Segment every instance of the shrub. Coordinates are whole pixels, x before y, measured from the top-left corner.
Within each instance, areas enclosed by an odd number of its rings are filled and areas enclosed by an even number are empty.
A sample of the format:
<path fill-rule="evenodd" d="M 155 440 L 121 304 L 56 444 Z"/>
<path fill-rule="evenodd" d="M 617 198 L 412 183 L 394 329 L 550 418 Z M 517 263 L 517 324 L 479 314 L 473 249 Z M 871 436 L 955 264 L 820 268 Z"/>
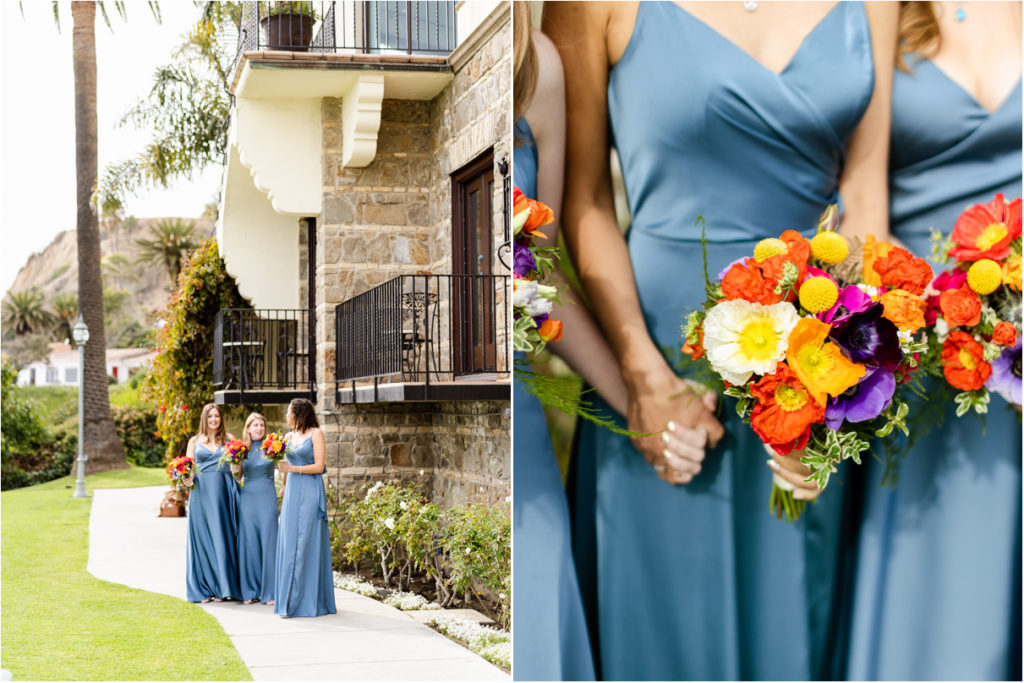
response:
<path fill-rule="evenodd" d="M 510 613 L 511 577 L 511 523 L 507 511 L 501 507 L 475 503 L 456 507 L 447 511 L 447 522 L 440 546 L 449 558 L 452 587 L 456 592 L 465 592 L 471 589 L 474 577 L 498 596 L 503 624 L 507 622 Z"/>
<path fill-rule="evenodd" d="M 119 437 L 124 447 L 128 462 L 142 467 L 159 467 L 163 464 L 166 445 L 157 438 L 157 420 L 155 412 L 146 408 L 134 406 L 112 406 L 112 414 Z"/>
<path fill-rule="evenodd" d="M 0 488 L 11 489 L 47 481 L 67 475 L 74 460 L 77 440 L 74 434 L 61 430 L 51 433 L 34 401 L 25 398 L 23 391 L 15 385 L 17 372 L 5 362 L 0 370 L 0 407 L 3 432 L 0 442 Z"/>
<path fill-rule="evenodd" d="M 167 323 L 156 335 L 157 355 L 143 383 L 143 396 L 158 409 L 157 431 L 166 444 L 165 459 L 169 460 L 184 452 L 188 439 L 195 429 L 203 405 L 211 400 L 213 393 L 213 333 L 215 317 L 220 309 L 246 307 L 233 279 L 227 272 L 218 251 L 216 240 L 211 238 L 202 243 L 190 256 L 183 266 L 163 317 Z M 226 419 L 231 411 L 224 411 Z"/>
<path fill-rule="evenodd" d="M 385 586 L 389 586 L 394 572 L 398 568 L 399 590 L 403 579 L 412 563 L 403 543 L 403 531 L 407 525 L 403 523 L 403 518 L 408 515 L 413 503 L 418 503 L 420 496 L 418 489 L 395 483 L 384 484 L 378 481 L 361 499 L 355 501 L 349 506 L 348 517 L 351 523 L 350 538 L 345 547 L 347 559 L 355 564 L 367 556 L 372 556 L 381 568 Z"/>

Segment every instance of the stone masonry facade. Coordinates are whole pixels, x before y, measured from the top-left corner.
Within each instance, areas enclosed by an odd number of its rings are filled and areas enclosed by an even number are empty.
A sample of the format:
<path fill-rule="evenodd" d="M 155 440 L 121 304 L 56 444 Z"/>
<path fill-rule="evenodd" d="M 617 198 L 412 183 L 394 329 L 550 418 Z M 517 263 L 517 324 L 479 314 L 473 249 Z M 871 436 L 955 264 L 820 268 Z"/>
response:
<path fill-rule="evenodd" d="M 494 158 L 493 245 L 503 242 L 501 159 L 511 160 L 510 134 L 511 110 L 510 24 L 507 13 L 466 51 L 453 53 L 454 79 L 432 101 L 384 100 L 375 160 L 363 169 L 342 167 L 342 99 L 325 97 L 321 104 L 323 143 L 323 201 L 315 248 L 316 280 L 318 410 L 327 440 L 328 482 L 343 490 L 394 477 L 427 481 L 435 501 L 454 504 L 469 500 L 502 501 L 509 493 L 511 470 L 510 401 L 468 401 L 337 404 L 335 400 L 335 305 L 399 275 L 452 273 L 451 174 L 491 149 Z M 305 262 L 305 229 L 300 230 L 300 251 Z M 493 273 L 508 274 L 495 257 Z M 302 302 L 306 295 L 303 269 Z"/>

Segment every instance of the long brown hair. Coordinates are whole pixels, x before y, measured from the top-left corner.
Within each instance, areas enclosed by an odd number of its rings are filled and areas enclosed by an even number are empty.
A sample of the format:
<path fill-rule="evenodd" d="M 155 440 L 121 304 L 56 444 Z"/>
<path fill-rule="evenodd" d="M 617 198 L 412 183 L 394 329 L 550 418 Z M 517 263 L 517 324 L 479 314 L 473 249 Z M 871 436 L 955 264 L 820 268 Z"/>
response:
<path fill-rule="evenodd" d="M 904 58 L 904 54 L 917 53 L 923 57 L 929 58 L 935 55 L 941 47 L 941 34 L 934 8 L 931 2 L 909 1 L 901 3 L 898 26 L 898 36 L 899 44 L 897 52 L 897 67 L 903 71 L 909 72 L 909 67 Z"/>
<path fill-rule="evenodd" d="M 515 121 L 522 117 L 529 105 L 536 87 L 539 67 L 537 54 L 532 38 L 532 23 L 529 3 L 522 0 L 516 0 L 513 4 L 513 65 L 514 69 L 513 90 L 514 103 L 513 112 Z"/>
<path fill-rule="evenodd" d="M 290 425 L 294 431 L 302 433 L 307 431 L 312 428 L 320 426 L 317 418 L 314 406 L 308 399 L 302 398 L 297 398 L 292 400 L 288 407 L 293 419 Z"/>
<path fill-rule="evenodd" d="M 217 410 L 221 420 L 215 436 L 215 443 L 218 445 L 225 443 L 227 440 L 227 435 L 224 417 L 216 404 L 211 403 L 204 405 L 199 422 L 199 428 L 196 435 L 198 437 L 207 435 L 207 420 L 209 413 L 213 410 Z"/>

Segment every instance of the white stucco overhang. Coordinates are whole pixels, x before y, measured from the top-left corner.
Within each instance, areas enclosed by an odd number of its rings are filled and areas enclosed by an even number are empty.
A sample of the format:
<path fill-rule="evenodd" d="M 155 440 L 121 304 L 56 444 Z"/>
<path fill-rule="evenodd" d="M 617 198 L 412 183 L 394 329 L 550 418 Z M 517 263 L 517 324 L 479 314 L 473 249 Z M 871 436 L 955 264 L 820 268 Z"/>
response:
<path fill-rule="evenodd" d="M 451 69 L 445 57 L 258 52 L 243 54 L 236 68 L 232 90 L 235 98 L 228 138 L 227 161 L 223 178 L 220 216 L 217 226 L 218 244 L 228 270 L 237 280 L 241 293 L 257 308 L 298 308 L 305 305 L 299 300 L 298 218 L 320 215 L 323 189 L 321 101 L 324 97 L 342 98 L 343 164 L 352 167 L 366 167 L 375 156 L 383 99 L 433 99 L 452 79 Z"/>

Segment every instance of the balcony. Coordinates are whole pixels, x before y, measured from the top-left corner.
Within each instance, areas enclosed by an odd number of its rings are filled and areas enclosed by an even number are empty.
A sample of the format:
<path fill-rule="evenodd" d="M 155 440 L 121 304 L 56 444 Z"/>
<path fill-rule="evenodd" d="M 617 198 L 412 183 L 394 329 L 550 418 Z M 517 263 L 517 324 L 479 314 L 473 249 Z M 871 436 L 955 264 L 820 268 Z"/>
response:
<path fill-rule="evenodd" d="M 310 350 L 315 346 L 310 338 L 309 311 L 299 309 L 222 309 L 216 316 L 214 327 L 213 369 L 215 390 L 214 402 L 218 404 L 239 404 L 246 403 L 275 404 L 288 403 L 292 398 L 303 397 L 316 401 L 315 371 Z"/>
<path fill-rule="evenodd" d="M 336 306 L 336 399 L 338 403 L 358 403 L 412 401 L 510 400 L 510 361 L 508 352 L 510 276 L 488 275 L 406 275 L 395 278 Z"/>

